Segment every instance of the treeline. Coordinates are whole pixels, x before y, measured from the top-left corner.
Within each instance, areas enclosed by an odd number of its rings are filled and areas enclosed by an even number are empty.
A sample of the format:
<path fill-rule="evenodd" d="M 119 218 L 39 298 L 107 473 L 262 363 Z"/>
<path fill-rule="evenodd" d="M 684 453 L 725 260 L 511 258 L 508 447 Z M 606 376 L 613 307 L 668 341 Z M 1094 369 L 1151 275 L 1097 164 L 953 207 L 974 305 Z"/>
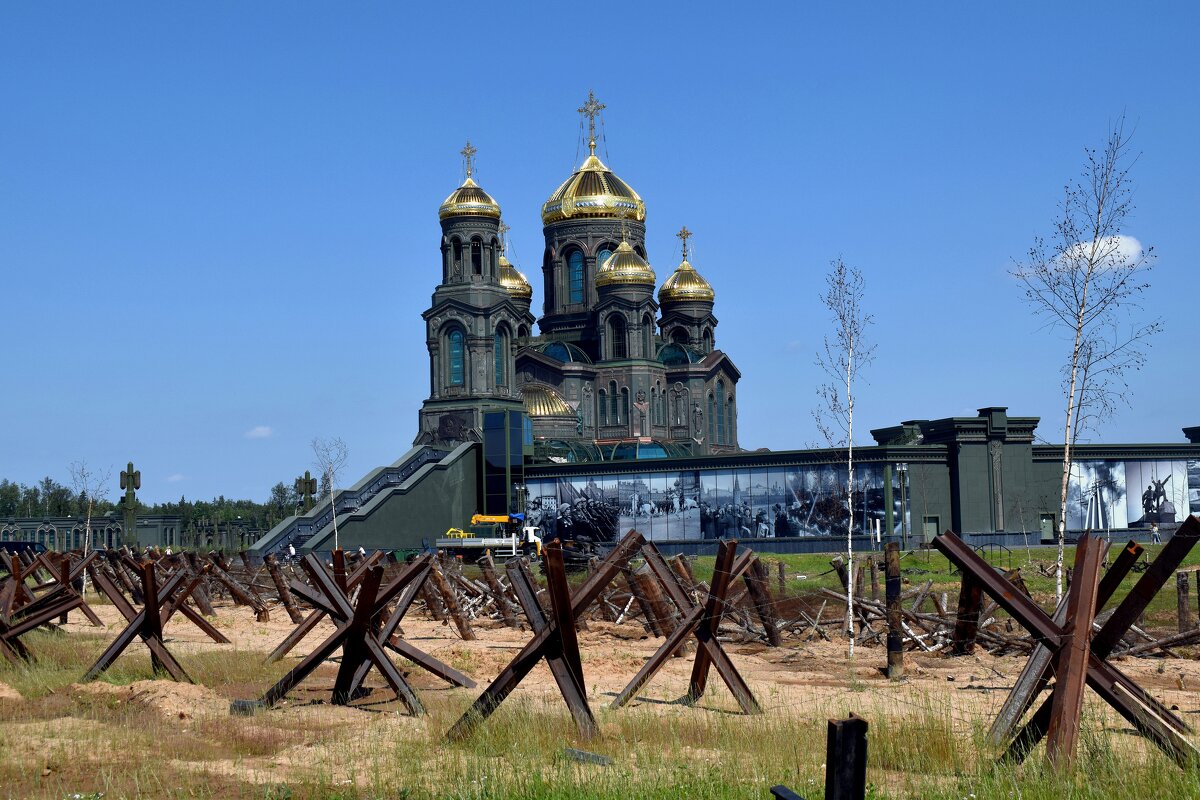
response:
<path fill-rule="evenodd" d="M 265 502 L 243 499 L 231 499 L 221 496 L 208 500 L 190 500 L 181 496 L 178 501 L 152 504 L 137 503 L 137 514 L 180 515 L 184 529 L 194 524 L 234 523 L 240 516 L 242 524 L 252 528 L 268 529 L 288 515 L 295 513 L 298 498 L 292 486 L 280 481 L 271 490 Z M 85 517 L 88 512 L 88 495 L 56 481 L 49 476 L 30 486 L 0 478 L 0 520 L 21 517 Z M 93 517 L 120 511 L 118 504 L 109 499 L 96 497 L 91 508 Z"/>

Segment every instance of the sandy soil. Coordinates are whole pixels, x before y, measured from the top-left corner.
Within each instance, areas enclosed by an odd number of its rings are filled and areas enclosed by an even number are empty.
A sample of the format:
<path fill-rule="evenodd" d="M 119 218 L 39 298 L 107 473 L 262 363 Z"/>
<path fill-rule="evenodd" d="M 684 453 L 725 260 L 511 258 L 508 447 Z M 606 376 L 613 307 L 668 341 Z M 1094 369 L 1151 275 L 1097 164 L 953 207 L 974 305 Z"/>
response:
<path fill-rule="evenodd" d="M 792 639 L 779 649 L 755 643 L 726 643 L 726 649 L 769 715 L 819 717 L 855 712 L 866 717 L 909 717 L 933 709 L 948 710 L 955 725 L 965 732 L 994 717 L 1026 660 L 1021 656 L 994 657 L 982 652 L 961 659 L 913 652 L 906 656 L 906 678 L 893 683 L 880 672 L 886 657 L 881 647 L 860 647 L 853 662 L 847 658 L 845 642 L 802 642 Z M 334 734 L 351 725 L 360 737 L 410 735 L 430 722 L 397 713 L 372 714 L 362 709 L 313 704 L 327 699 L 335 667 L 327 667 L 310 678 L 282 706 L 251 718 L 229 717 L 230 697 L 252 697 L 268 687 L 205 687 L 144 680 L 125 687 L 100 682 L 69 687 L 71 695 L 147 709 L 162 720 L 206 720 L 244 737 L 274 737 L 285 744 L 269 756 L 180 762 L 177 767 L 256 782 L 286 781 L 312 762 L 323 729 Z M 462 641 L 452 626 L 433 621 L 415 609 L 402 625 L 407 641 L 475 678 L 478 689 L 450 689 L 446 683 L 398 659 L 419 694 L 433 693 L 464 710 L 531 637 L 527 630 L 512 630 L 488 619 L 476 622 L 477 641 Z M 596 708 L 608 705 L 664 640 L 649 636 L 639 624 L 592 623 L 579 636 L 589 702 Z M 281 608 L 272 611 L 270 622 L 259 623 L 248 608 L 219 606 L 216 624 L 233 642 L 219 645 L 179 615 L 165 629 L 166 644 L 187 668 L 187 655 L 205 652 L 251 651 L 266 654 L 295 628 Z M 1165 704 L 1187 718 L 1200 713 L 1200 660 L 1116 659 L 1118 665 Z M 630 705 L 663 714 L 692 712 L 673 702 L 686 693 L 694 648 L 683 657 L 672 658 Z M 556 686 L 543 660 L 519 686 L 512 697 L 537 698 L 560 705 Z M 734 711 L 737 705 L 714 671 L 703 704 L 708 709 Z M 280 664 L 279 675 L 334 630 L 325 621 Z M 70 732 L 50 729 L 51 723 L 35 722 L 23 730 L 31 742 L 59 740 Z M 99 605 L 94 608 L 114 634 L 124 623 L 113 607 Z M 367 684 L 379 688 L 369 701 L 377 707 L 389 694 L 374 673 Z M 77 615 L 72 615 L 67 632 L 98 632 Z M 294 743 L 278 739 L 289 730 L 306 732 Z M 330 759 L 321 768 L 338 778 L 337 759 Z M 1124 723 L 1107 711 L 1113 725 Z"/>

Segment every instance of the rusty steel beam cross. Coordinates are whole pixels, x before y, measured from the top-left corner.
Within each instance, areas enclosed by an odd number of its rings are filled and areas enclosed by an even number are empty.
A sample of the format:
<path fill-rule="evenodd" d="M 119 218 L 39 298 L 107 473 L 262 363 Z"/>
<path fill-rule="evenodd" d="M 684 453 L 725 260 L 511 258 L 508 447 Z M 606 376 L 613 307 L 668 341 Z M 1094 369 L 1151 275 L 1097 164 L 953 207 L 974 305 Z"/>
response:
<path fill-rule="evenodd" d="M 715 565 L 712 584 L 704 605 L 694 603 L 680 586 L 675 575 L 652 544 L 648 543 L 641 549 L 646 562 L 671 599 L 684 615 L 678 626 L 612 703 L 612 708 L 618 708 L 628 703 L 690 635 L 695 636 L 698 645 L 685 701 L 695 704 L 705 692 L 710 667 L 714 667 L 746 714 L 761 713 L 761 708 L 750 689 L 717 639 L 717 632 L 726 607 L 726 597 L 730 587 L 751 565 L 754 559 L 753 551 L 746 549 L 736 558 L 737 540 L 721 541 Z"/>
<path fill-rule="evenodd" d="M 280 660 L 313 630 L 326 617 L 326 611 L 318 607 L 307 616 L 267 657 L 266 662 L 270 663 Z M 384 558 L 383 551 L 376 551 L 360 562 L 348 578 L 344 574 L 344 554 L 339 550 L 335 550 L 333 554 L 335 570 L 334 575 L 336 581 L 338 576 L 337 566 L 341 564 L 342 580 L 345 581 L 344 592 L 349 595 L 364 579 L 368 570 Z M 293 580 L 292 587 L 297 584 Z"/>
<path fill-rule="evenodd" d="M 160 588 L 158 584 L 154 563 L 144 562 L 139 567 L 140 586 L 145 603 L 140 613 L 127 601 L 119 588 L 101 571 L 88 569 L 96 586 L 106 595 L 129 624 L 101 655 L 81 681 L 86 682 L 93 680 L 106 670 L 135 639 L 140 637 L 150 650 L 152 667 L 156 673 L 165 671 L 176 681 L 193 682 L 167 649 L 163 641 L 163 626 L 200 583 L 201 577 L 183 569 L 176 570 Z"/>
<path fill-rule="evenodd" d="M 641 534 L 631 529 L 572 596 L 567 586 L 560 543 L 551 542 L 543 549 L 552 613 L 548 619 L 537 604 L 532 588 L 525 579 L 520 581 L 524 588 L 514 587 L 527 613 L 537 608 L 529 617 L 535 635 L 522 649 L 446 734 L 449 740 L 462 740 L 491 715 L 541 659 L 545 657 L 571 711 L 581 735 L 586 738 L 596 733 L 596 724 L 587 703 L 575 629 L 576 621 L 598 597 L 645 541 Z"/>
<path fill-rule="evenodd" d="M 1069 623 L 1066 629 L 1055 621 L 1005 577 L 1001 575 L 951 531 L 933 539 L 933 546 L 972 579 L 1039 642 L 1055 654 L 1056 666 L 1068 672 L 1057 675 L 1063 687 L 1055 692 L 1067 691 L 1078 672 L 1083 672 L 1085 683 L 1137 729 L 1180 765 L 1189 765 L 1200 762 L 1200 753 L 1180 733 L 1175 719 L 1130 679 L 1105 659 L 1125 629 L 1117 629 L 1129 614 L 1148 603 L 1154 592 L 1146 593 L 1155 580 L 1144 577 L 1091 641 L 1084 658 L 1066 659 L 1061 650 L 1078 648 L 1080 639 L 1091 636 L 1091 621 L 1094 617 L 1097 587 L 1080 589 L 1085 593 L 1076 600 L 1076 609 L 1087 617 L 1087 625 Z M 1053 695 L 1027 726 L 1043 732 L 1078 724 L 1078 719 L 1055 719 Z M 1193 540 L 1176 546 L 1175 551 L 1188 551 L 1200 532 L 1200 521 L 1193 517 L 1175 535 Z M 1051 757 L 1057 763 L 1070 760 L 1069 741 L 1060 738 Z M 1024 731 L 1009 749 L 1021 758 L 1032 745 Z M 1069 714 L 1074 703 L 1061 699 L 1057 703 L 1060 715 Z M 1094 583 L 1100 567 L 1096 561 L 1095 576 L 1078 576 L 1085 584 Z M 1081 558 L 1077 550 L 1077 565 L 1091 569 Z M 1084 557 L 1092 547 L 1081 541 Z M 1146 575 L 1157 575 L 1157 561 Z"/>
<path fill-rule="evenodd" d="M 360 694 L 363 682 L 372 667 L 376 668 L 410 713 L 416 715 L 424 713 L 424 708 L 415 692 L 384 650 L 390 648 L 437 675 L 460 686 L 473 686 L 471 679 L 395 636 L 395 631 L 429 571 L 430 556 L 423 556 L 409 565 L 388 584 L 382 585 L 383 567 L 368 560 L 361 576 L 356 604 L 351 603 L 347 590 L 351 582 L 328 569 L 315 554 L 310 554 L 300 563 L 312 582 L 312 586 L 296 581 L 291 582 L 291 591 L 330 618 L 337 626 L 336 630 L 286 674 L 257 701 L 233 701 L 230 713 L 251 714 L 257 710 L 274 706 L 340 648 L 342 652 L 341 662 L 332 692 L 332 703 L 345 705 Z M 384 622 L 383 616 L 394 599 L 397 605 Z"/>

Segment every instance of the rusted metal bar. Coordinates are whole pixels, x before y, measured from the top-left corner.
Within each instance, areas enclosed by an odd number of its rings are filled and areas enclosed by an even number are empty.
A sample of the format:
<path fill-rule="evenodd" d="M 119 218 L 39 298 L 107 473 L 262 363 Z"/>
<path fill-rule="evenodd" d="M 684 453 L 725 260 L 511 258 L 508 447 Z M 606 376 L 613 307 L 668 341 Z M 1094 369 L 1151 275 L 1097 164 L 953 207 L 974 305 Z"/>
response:
<path fill-rule="evenodd" d="M 901 589 L 899 546 L 894 542 L 890 542 L 885 545 L 885 565 L 886 569 L 885 586 L 888 630 L 887 639 L 887 676 L 891 679 L 899 679 L 904 675 L 903 654 L 903 642 L 904 638 L 902 608 L 900 599 Z"/>
<path fill-rule="evenodd" d="M 782 646 L 782 640 L 778 627 L 778 622 L 768 584 L 769 572 L 767 567 L 758 557 L 754 558 L 744 576 L 744 580 L 748 590 L 757 616 L 764 629 L 767 641 L 771 646 L 776 647 Z"/>
<path fill-rule="evenodd" d="M 269 611 L 261 599 L 253 595 L 235 579 L 234 579 L 222 565 L 222 560 L 214 553 L 209 555 L 212 566 L 211 574 L 228 589 L 231 597 L 238 603 L 249 607 L 255 611 L 257 622 L 269 622 Z"/>
<path fill-rule="evenodd" d="M 547 652 L 551 652 L 551 631 L 547 629 L 536 633 L 530 640 L 447 733 L 447 739 L 460 740 L 470 735 L 471 731 L 491 714 Z M 640 533 L 631 529 L 601 563 L 599 569 L 580 586 L 571 599 L 571 615 L 576 618 L 590 606 L 644 541 Z"/>
<path fill-rule="evenodd" d="M 585 685 L 573 612 L 561 544 L 558 540 L 553 540 L 543 549 L 548 591 L 559 647 L 559 657 L 568 670 L 572 690 L 562 692 L 582 737 L 589 738 L 597 733 L 598 729 L 587 702 Z"/>
<path fill-rule="evenodd" d="M 326 610 L 318 608 L 313 611 L 267 656 L 266 663 L 271 663 L 280 659 L 289 652 L 314 629 L 327 614 Z M 368 569 L 382 560 L 383 554 L 377 551 L 364 560 L 356 567 L 347 580 L 347 588 L 353 590 L 365 577 Z M 300 581 L 294 579 L 290 586 L 295 594 L 300 594 L 295 590 Z"/>
<path fill-rule="evenodd" d="M 673 575 L 651 543 L 643 546 L 643 553 L 649 566 L 675 604 L 686 612 L 678 626 L 612 703 L 613 709 L 625 705 L 665 663 L 672 653 L 691 635 L 696 637 L 698 644 L 687 696 L 689 702 L 695 702 L 705 692 L 709 667 L 714 666 L 745 713 L 758 713 L 760 708 L 750 689 L 722 648 L 715 635 L 726 605 L 725 597 L 732 582 L 748 569 L 753 557 L 752 551 L 747 550 L 735 558 L 737 541 L 725 541 L 719 546 L 713 585 L 703 606 L 693 603 L 675 581 Z"/>
<path fill-rule="evenodd" d="M 173 598 L 181 604 L 198 584 L 198 579 L 187 580 L 190 574 L 184 569 L 176 570 L 162 587 L 158 587 L 153 565 L 148 562 L 142 566 L 141 583 L 141 594 L 147 601 L 141 612 L 136 611 L 128 602 L 120 590 L 101 571 L 92 571 L 94 584 L 106 595 L 129 624 L 108 647 L 84 676 L 80 682 L 88 682 L 103 674 L 135 638 L 141 638 L 151 652 L 151 659 L 156 671 L 165 670 L 174 680 L 192 682 L 187 674 L 167 649 L 162 639 L 160 606 Z"/>
<path fill-rule="evenodd" d="M 463 613 L 457 601 L 457 596 L 446 580 L 439 566 L 435 563 L 432 567 L 430 576 L 442 598 L 448 613 L 459 632 L 462 639 L 466 641 L 471 641 L 477 638 L 469 621 Z"/>
<path fill-rule="evenodd" d="M 955 625 L 950 655 L 955 656 L 970 655 L 973 651 L 978 629 L 983 587 L 968 571 L 963 570 Z"/>
<path fill-rule="evenodd" d="M 492 556 L 490 552 L 478 559 L 477 563 L 480 567 L 484 578 L 491 591 L 493 600 L 502 619 L 509 628 L 518 628 L 519 624 L 514 613 L 506 591 L 497 574 Z"/>
<path fill-rule="evenodd" d="M 1190 630 L 1194 627 L 1191 614 L 1190 604 L 1189 577 L 1187 571 L 1178 571 L 1176 575 L 1177 603 L 1178 632 L 1184 632 Z"/>
<path fill-rule="evenodd" d="M 1052 697 L 1051 714 L 1047 734 L 1047 758 L 1058 769 L 1068 768 L 1073 764 L 1087 673 L 1087 665 L 1098 590 L 1100 569 L 1107 546 L 1098 538 L 1085 534 L 1077 541 L 1074 568 L 1074 580 L 1067 598 L 1066 617 L 1062 644 L 1055 660 L 1055 687 Z"/>
<path fill-rule="evenodd" d="M 665 635 L 660 626 L 657 619 L 652 610 L 649 602 L 641 588 L 641 584 L 631 569 L 627 566 L 621 567 L 621 573 L 625 580 L 628 590 L 635 601 L 642 615 L 645 626 L 650 633 L 656 637 Z"/>
<path fill-rule="evenodd" d="M 1053 652 L 1042 644 L 1037 644 L 1026 665 L 1019 676 L 989 732 L 989 740 L 996 745 L 1004 744 L 1015 732 L 1022 718 L 1049 680 Z M 1116 557 L 1100 582 L 1097 593 L 1096 608 L 1098 613 L 1108 603 L 1124 578 L 1128 574 L 1143 552 L 1142 546 L 1132 539 Z M 1056 610 L 1054 621 L 1061 626 L 1066 620 L 1066 605 L 1065 600 Z"/>
<path fill-rule="evenodd" d="M 1143 702 L 1147 694 L 1135 695 L 1126 687 L 1137 685 L 1097 654 L 1096 645 L 1097 634 L 1093 642 L 1087 670 L 1087 684 L 1129 722 L 1179 764 L 1186 765 L 1200 759 L 1200 753 L 1168 723 L 1150 703 Z M 1062 630 L 1035 604 L 1016 589 L 951 532 L 934 538 L 932 544 L 959 568 L 970 572 L 981 582 L 992 597 L 1038 640 L 1057 651 L 1062 638 Z M 1049 703 L 1045 703 L 1039 711 L 1009 748 L 1009 757 L 1021 758 L 1031 744 L 1043 735 L 1049 720 Z M 1025 733 L 1032 729 L 1038 738 L 1025 737 Z M 1196 527 L 1200 529 L 1200 520 L 1195 520 Z M 1137 702 L 1130 702 L 1129 697 L 1136 697 Z"/>
<path fill-rule="evenodd" d="M 297 606 L 283 573 L 274 554 L 269 553 L 264 558 L 264 563 L 275 587 L 280 601 L 294 624 L 299 624 L 303 622 L 304 616 Z"/>
<path fill-rule="evenodd" d="M 868 722 L 852 713 L 846 720 L 828 720 L 827 738 L 825 793 L 826 800 L 864 800 L 866 793 L 867 739 Z"/>

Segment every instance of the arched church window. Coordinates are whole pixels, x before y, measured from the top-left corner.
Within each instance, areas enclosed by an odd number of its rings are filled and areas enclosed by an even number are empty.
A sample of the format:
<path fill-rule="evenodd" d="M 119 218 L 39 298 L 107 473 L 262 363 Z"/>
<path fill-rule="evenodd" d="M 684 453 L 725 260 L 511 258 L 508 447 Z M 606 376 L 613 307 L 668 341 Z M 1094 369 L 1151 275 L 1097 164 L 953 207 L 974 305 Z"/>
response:
<path fill-rule="evenodd" d="M 461 330 L 455 329 L 449 333 L 447 338 L 448 354 L 448 384 L 452 386 L 463 386 L 465 381 L 465 357 L 464 336 Z"/>
<path fill-rule="evenodd" d="M 642 322 L 643 334 L 643 345 L 642 358 L 653 358 L 653 329 L 654 325 L 652 317 L 645 315 Z"/>
<path fill-rule="evenodd" d="M 622 417 L 627 425 L 630 418 L 630 397 L 628 387 L 621 388 L 621 401 Z"/>
<path fill-rule="evenodd" d="M 612 251 L 608 245 L 604 245 L 601 250 L 597 254 L 597 258 L 596 262 L 597 268 L 598 270 L 612 254 Z"/>
<path fill-rule="evenodd" d="M 718 380 L 716 386 L 716 405 L 717 417 L 716 442 L 722 444 L 726 444 L 726 413 L 725 386 L 722 380 Z"/>
<path fill-rule="evenodd" d="M 628 357 L 628 340 L 625 319 L 618 314 L 613 314 L 609 320 L 610 351 L 612 359 L 623 359 Z"/>
<path fill-rule="evenodd" d="M 456 237 L 452 240 L 452 263 L 451 268 L 454 273 L 461 271 L 463 256 L 463 249 L 461 240 Z"/>
<path fill-rule="evenodd" d="M 495 381 L 495 386 L 501 386 L 505 384 L 505 378 L 508 348 L 507 345 L 507 337 L 504 329 L 498 328 L 495 334 L 494 341 L 494 359 Z"/>
<path fill-rule="evenodd" d="M 677 327 L 672 330 L 670 338 L 672 343 L 684 346 L 687 346 L 690 342 L 690 338 L 687 330 L 682 327 Z"/>
<path fill-rule="evenodd" d="M 475 237 L 471 242 L 471 254 L 472 270 L 474 275 L 482 275 L 482 267 L 483 263 L 482 254 L 482 241 Z"/>
<path fill-rule="evenodd" d="M 735 423 L 734 408 L 734 398 L 731 393 L 727 402 L 726 414 L 727 436 L 727 443 L 733 444 L 735 437 L 735 432 L 734 427 Z"/>
<path fill-rule="evenodd" d="M 569 303 L 582 303 L 584 299 L 584 257 L 582 252 L 578 250 L 573 250 L 568 257 Z"/>
<path fill-rule="evenodd" d="M 619 398 L 615 381 L 611 381 L 609 385 L 610 402 L 611 406 L 610 421 L 611 424 L 620 424 L 619 405 Z"/>
<path fill-rule="evenodd" d="M 712 330 L 708 328 L 704 329 L 703 337 L 704 349 L 706 353 L 712 351 L 713 347 L 713 339 Z"/>
<path fill-rule="evenodd" d="M 608 414 L 607 395 L 604 389 L 598 391 L 598 419 L 600 427 L 608 424 Z"/>
<path fill-rule="evenodd" d="M 490 242 L 490 273 L 493 277 L 499 275 L 498 264 L 499 243 L 494 237 Z"/>

